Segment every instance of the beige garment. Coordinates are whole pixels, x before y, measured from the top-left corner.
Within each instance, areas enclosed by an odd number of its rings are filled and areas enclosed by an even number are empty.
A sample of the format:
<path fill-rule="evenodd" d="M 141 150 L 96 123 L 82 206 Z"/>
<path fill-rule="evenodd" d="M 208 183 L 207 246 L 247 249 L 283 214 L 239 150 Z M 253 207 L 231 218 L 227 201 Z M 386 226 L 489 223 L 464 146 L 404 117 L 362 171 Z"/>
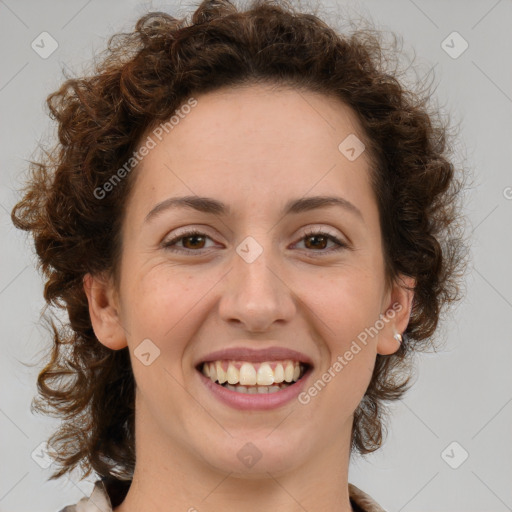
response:
<path fill-rule="evenodd" d="M 112 512 L 112 506 L 111 501 L 107 492 L 107 488 L 102 480 L 97 480 L 90 498 L 82 498 L 77 504 L 68 506 L 59 512 Z M 387 512 L 367 494 L 354 485 L 349 483 L 349 496 L 354 512 Z"/>

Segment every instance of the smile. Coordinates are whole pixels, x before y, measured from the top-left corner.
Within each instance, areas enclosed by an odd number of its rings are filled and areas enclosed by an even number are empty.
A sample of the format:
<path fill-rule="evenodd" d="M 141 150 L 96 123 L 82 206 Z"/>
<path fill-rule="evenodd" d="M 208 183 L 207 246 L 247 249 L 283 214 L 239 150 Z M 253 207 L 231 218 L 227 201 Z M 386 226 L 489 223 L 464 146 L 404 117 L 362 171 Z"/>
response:
<path fill-rule="evenodd" d="M 289 359 L 258 362 L 257 363 L 239 360 L 223 360 L 207 361 L 200 364 L 197 369 L 202 381 L 211 392 L 223 403 L 238 409 L 270 409 L 281 406 L 297 397 L 303 387 L 305 378 L 311 373 L 312 367 L 307 363 Z"/>
<path fill-rule="evenodd" d="M 289 386 L 300 379 L 304 374 L 306 366 L 298 361 L 287 360 L 279 361 L 270 361 L 259 363 L 253 363 L 245 361 L 224 361 L 218 360 L 216 361 L 203 363 L 202 368 L 202 373 L 212 381 L 232 391 L 249 394 L 262 393 L 274 393 Z"/>

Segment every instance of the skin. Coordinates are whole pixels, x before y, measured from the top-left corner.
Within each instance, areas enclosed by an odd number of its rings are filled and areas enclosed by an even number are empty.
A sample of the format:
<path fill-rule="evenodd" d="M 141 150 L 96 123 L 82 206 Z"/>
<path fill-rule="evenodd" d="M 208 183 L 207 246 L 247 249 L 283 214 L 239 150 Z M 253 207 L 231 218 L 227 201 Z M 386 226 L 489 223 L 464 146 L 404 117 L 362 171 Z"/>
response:
<path fill-rule="evenodd" d="M 140 163 L 122 227 L 123 246 L 118 289 L 107 276 L 86 276 L 84 281 L 94 330 L 100 342 L 114 350 L 129 346 L 136 383 L 136 469 L 128 496 L 114 512 L 157 511 L 258 511 L 264 510 L 349 512 L 348 471 L 353 414 L 369 385 L 377 354 L 390 355 L 400 347 L 392 335 L 405 332 L 409 319 L 413 294 L 396 283 L 388 290 L 385 285 L 384 263 L 377 205 L 369 180 L 369 161 L 366 153 L 350 162 L 337 147 L 352 132 L 364 139 L 353 111 L 338 100 L 316 93 L 253 84 L 244 88 L 226 89 L 198 96 L 198 103 Z M 194 367 L 197 358 L 215 350 L 234 346 L 265 347 L 277 345 L 305 352 L 315 362 L 311 385 L 347 350 L 360 333 L 393 310 L 392 318 L 314 398 L 304 405 L 295 400 L 271 411 L 238 411 L 214 399 L 203 386 Z M 145 216 L 160 200 L 185 195 L 209 196 L 230 205 L 231 215 L 219 216 L 186 209 L 168 209 L 145 224 Z M 347 199 L 361 211 L 363 219 L 337 205 L 283 217 L 281 211 L 288 200 L 318 195 L 335 195 Z M 134 357 L 134 350 L 147 337 L 160 349 L 160 355 L 147 367 Z M 258 258 L 249 264 L 237 254 L 236 247 L 249 235 L 264 249 Z M 203 240 L 181 239 L 173 246 L 183 253 L 171 252 L 160 244 L 183 232 L 185 228 L 196 228 L 208 236 Z M 304 238 L 304 232 L 316 229 L 333 234 L 349 246 L 333 253 L 336 244 Z M 250 468 L 241 463 L 236 453 L 249 441 L 261 451 L 261 459 Z M 413 279 L 402 276 L 402 283 L 414 287 Z"/>

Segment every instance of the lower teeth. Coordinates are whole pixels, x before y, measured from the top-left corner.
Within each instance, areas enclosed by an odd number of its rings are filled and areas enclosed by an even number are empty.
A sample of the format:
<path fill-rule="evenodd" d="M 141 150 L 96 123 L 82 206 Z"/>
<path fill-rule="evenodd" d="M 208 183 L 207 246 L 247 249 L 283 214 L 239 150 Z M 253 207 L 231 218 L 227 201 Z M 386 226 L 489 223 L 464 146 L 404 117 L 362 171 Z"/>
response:
<path fill-rule="evenodd" d="M 282 383 L 278 385 L 266 386 L 253 386 L 235 385 L 231 385 L 227 382 L 220 385 L 232 391 L 248 394 L 263 394 L 274 393 L 283 389 L 293 384 L 295 382 L 289 383 Z"/>

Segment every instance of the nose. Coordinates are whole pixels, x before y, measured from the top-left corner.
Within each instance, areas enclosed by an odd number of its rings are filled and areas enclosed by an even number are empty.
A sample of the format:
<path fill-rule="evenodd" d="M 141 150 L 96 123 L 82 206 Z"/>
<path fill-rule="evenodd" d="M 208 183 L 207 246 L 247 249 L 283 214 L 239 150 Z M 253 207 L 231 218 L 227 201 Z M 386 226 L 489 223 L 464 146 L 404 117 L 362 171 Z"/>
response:
<path fill-rule="evenodd" d="M 224 321 L 234 324 L 238 324 L 248 331 L 255 332 L 262 332 L 270 330 L 276 322 L 282 324 L 290 321 L 296 312 L 296 307 L 292 291 L 277 260 L 267 255 L 272 251 L 266 249 L 253 261 L 247 260 L 235 253 L 232 270 L 227 274 L 224 284 L 224 288 L 219 306 L 219 314 Z"/>

